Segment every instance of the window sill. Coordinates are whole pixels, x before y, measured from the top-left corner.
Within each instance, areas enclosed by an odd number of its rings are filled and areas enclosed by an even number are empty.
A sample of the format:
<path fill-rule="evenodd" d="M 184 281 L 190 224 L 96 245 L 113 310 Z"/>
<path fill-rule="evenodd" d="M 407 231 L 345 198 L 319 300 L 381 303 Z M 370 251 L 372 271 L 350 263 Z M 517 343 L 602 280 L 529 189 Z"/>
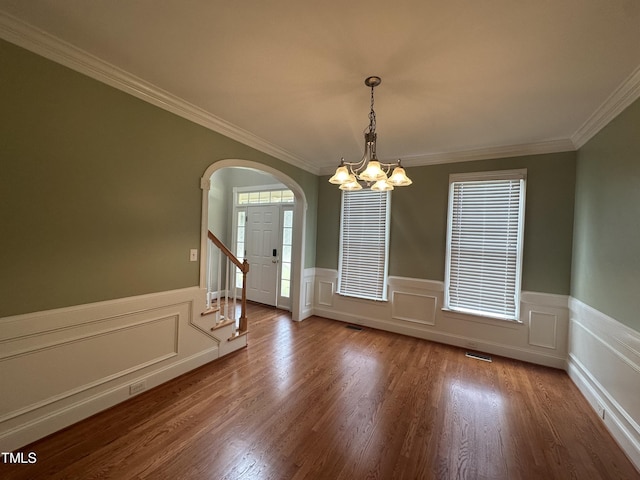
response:
<path fill-rule="evenodd" d="M 486 324 L 504 328 L 519 329 L 523 322 L 519 320 L 498 318 L 485 315 L 480 315 L 462 312 L 445 308 L 441 308 L 444 318 L 449 318 Z"/>
<path fill-rule="evenodd" d="M 335 295 L 346 299 L 358 301 L 369 303 L 384 304 L 389 302 L 388 299 L 377 299 L 355 296 L 357 295 L 351 295 L 338 292 L 335 292 Z"/>

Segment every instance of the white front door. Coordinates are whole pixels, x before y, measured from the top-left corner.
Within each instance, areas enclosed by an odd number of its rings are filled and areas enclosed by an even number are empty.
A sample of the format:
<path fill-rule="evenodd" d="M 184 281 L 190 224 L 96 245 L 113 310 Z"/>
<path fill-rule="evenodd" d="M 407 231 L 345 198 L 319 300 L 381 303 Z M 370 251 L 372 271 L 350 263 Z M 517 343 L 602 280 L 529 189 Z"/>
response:
<path fill-rule="evenodd" d="M 247 223 L 246 240 L 247 258 L 250 265 L 250 270 L 247 276 L 247 299 L 276 307 L 278 275 L 280 218 L 278 206 L 268 206 L 248 206 L 247 211 Z"/>

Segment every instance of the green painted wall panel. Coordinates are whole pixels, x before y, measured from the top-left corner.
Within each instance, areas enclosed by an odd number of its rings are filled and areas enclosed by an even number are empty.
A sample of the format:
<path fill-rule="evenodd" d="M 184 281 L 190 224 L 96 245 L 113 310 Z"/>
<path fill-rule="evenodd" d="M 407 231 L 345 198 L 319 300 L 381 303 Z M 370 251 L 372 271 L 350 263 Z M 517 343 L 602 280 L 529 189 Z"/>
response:
<path fill-rule="evenodd" d="M 572 296 L 640 332 L 640 99 L 624 111 L 585 145 L 578 152 Z"/>
<path fill-rule="evenodd" d="M 449 174 L 454 173 L 524 168 L 528 170 L 523 271 L 523 290 L 568 294 L 570 286 L 573 210 L 575 182 L 575 152 L 426 166 L 409 168 L 407 172 L 414 182 L 411 187 L 398 188 L 392 192 L 390 255 L 389 275 L 444 281 L 446 242 L 446 227 Z M 317 267 L 336 269 L 338 264 L 340 202 L 340 191 L 323 177 L 320 181 L 318 227 Z"/>
<path fill-rule="evenodd" d="M 200 178 L 209 165 L 219 160 L 232 158 L 256 161 L 280 170 L 298 182 L 304 190 L 309 204 L 306 235 L 306 268 L 315 265 L 315 214 L 317 202 L 317 177 L 311 174 L 142 101 L 136 98 L 6 42 L 0 40 L 0 139 L 1 178 L 0 215 L 2 230 L 0 254 L 0 316 L 23 313 L 198 285 L 198 263 L 188 261 L 189 248 L 200 248 L 201 201 Z"/>

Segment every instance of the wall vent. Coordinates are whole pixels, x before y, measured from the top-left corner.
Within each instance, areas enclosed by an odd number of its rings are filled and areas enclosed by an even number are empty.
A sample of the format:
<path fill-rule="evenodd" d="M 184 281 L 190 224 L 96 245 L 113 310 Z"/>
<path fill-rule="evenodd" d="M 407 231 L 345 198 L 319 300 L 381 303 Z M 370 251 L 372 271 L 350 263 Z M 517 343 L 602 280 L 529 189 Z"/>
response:
<path fill-rule="evenodd" d="M 346 328 L 354 330 L 361 331 L 362 329 L 362 327 L 356 325 L 348 324 L 346 327 Z"/>

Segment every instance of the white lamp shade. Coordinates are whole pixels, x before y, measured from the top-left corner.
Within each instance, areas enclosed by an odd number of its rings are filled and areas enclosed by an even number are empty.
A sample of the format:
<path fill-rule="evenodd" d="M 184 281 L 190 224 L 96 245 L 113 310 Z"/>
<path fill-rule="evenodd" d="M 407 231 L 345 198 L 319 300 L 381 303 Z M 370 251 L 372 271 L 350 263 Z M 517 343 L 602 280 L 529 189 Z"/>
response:
<path fill-rule="evenodd" d="M 354 175 L 350 175 L 350 178 L 339 187 L 342 190 L 351 191 L 360 190 L 362 189 L 362 185 L 358 182 Z"/>
<path fill-rule="evenodd" d="M 378 180 L 371 188 L 372 191 L 380 191 L 380 192 L 393 190 L 394 188 L 395 187 L 391 184 L 385 179 L 381 180 Z"/>
<path fill-rule="evenodd" d="M 397 166 L 393 171 L 392 175 L 390 176 L 388 181 L 391 185 L 398 186 L 407 186 L 412 184 L 412 182 L 406 175 L 404 168 Z"/>
<path fill-rule="evenodd" d="M 386 173 L 382 170 L 379 162 L 375 160 L 371 160 L 368 164 L 366 168 L 359 176 L 360 179 L 369 182 L 374 182 L 380 180 L 386 179 Z"/>
<path fill-rule="evenodd" d="M 351 176 L 348 171 L 347 166 L 342 165 L 337 168 L 335 174 L 329 179 L 329 183 L 341 185 L 348 181 Z"/>

